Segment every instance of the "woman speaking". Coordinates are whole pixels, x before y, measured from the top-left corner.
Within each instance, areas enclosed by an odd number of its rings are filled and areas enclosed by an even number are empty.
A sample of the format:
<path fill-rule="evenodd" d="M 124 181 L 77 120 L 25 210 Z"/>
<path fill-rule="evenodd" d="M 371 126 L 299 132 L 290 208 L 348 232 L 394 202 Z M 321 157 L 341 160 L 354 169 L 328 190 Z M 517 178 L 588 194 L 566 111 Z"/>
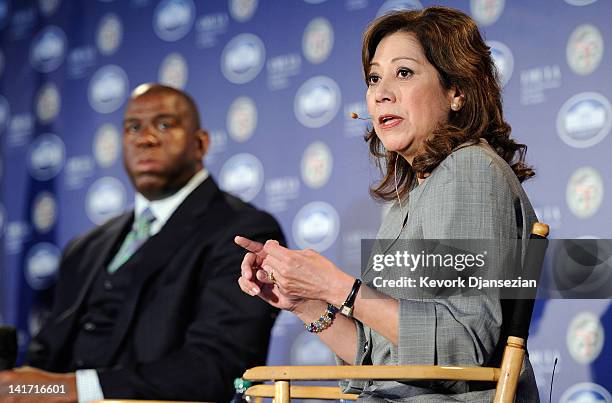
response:
<path fill-rule="evenodd" d="M 511 255 L 518 239 L 526 240 L 536 216 L 520 183 L 535 174 L 524 162 L 526 146 L 510 139 L 510 126 L 504 121 L 499 81 L 489 48 L 483 40 L 474 21 L 462 12 L 444 7 L 431 7 L 420 10 L 398 12 L 380 17 L 367 28 L 363 36 L 362 57 L 368 111 L 372 119 L 372 129 L 365 135 L 370 151 L 383 171 L 383 178 L 370 192 L 375 199 L 393 203 L 380 228 L 377 239 L 488 239 L 497 241 Z M 264 245 L 236 236 L 236 243 L 250 251 L 244 258 L 239 283 L 243 291 L 295 314 L 335 352 L 340 363 L 346 365 L 490 365 L 495 361 L 502 344 L 503 317 L 500 298 L 485 295 L 465 297 L 425 298 L 408 289 L 378 289 L 367 275 L 361 280 L 348 275 L 326 258 L 312 250 L 290 250 L 271 240 Z M 361 393 L 361 401 L 449 401 L 490 402 L 495 394 L 491 386 L 465 382 L 371 382 L 353 381 L 346 385 L 346 391 Z M 538 394 L 531 365 L 525 357 L 517 392 L 517 402 L 538 402 Z"/>

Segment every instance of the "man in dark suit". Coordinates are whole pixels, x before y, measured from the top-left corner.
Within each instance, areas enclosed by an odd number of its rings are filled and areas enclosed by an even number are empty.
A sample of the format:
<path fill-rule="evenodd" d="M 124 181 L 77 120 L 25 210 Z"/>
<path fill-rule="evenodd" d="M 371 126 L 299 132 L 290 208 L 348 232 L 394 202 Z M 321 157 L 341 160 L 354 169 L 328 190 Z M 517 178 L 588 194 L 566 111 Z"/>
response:
<path fill-rule="evenodd" d="M 2 398 L 2 386 L 21 384 L 64 385 L 64 394 L 55 395 L 67 403 L 102 398 L 129 398 L 228 401 L 233 391 L 232 381 L 247 368 L 265 362 L 271 327 L 277 312 L 266 304 L 248 297 L 237 285 L 243 253 L 232 241 L 238 233 L 262 241 L 282 238 L 280 227 L 271 216 L 221 191 L 203 167 L 202 161 L 209 144 L 208 134 L 200 128 L 198 112 L 192 99 L 181 91 L 156 84 L 143 84 L 133 92 L 125 113 L 123 145 L 125 167 L 137 192 L 134 210 L 113 219 L 70 243 L 66 248 L 61 263 L 51 318 L 30 345 L 28 360 L 30 367 L 0 373 L 0 402 Z M 11 395 L 19 402 L 45 400 L 43 395 Z"/>

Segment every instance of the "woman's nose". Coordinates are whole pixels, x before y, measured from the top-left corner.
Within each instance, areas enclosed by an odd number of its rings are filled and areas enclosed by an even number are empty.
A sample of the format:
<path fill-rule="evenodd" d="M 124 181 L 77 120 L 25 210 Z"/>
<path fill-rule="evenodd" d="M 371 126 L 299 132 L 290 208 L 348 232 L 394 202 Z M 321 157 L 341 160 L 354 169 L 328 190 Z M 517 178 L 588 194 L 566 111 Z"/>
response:
<path fill-rule="evenodd" d="M 376 88 L 375 97 L 376 103 L 389 102 L 396 102 L 395 91 L 391 82 L 381 79 L 378 86 Z"/>

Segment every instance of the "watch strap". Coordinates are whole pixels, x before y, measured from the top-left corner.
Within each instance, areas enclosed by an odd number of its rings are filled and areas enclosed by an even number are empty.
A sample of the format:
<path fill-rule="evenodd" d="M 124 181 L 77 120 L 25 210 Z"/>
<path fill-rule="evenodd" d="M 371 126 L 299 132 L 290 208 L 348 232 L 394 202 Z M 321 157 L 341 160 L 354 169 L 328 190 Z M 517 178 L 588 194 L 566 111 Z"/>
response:
<path fill-rule="evenodd" d="M 362 281 L 357 278 L 354 282 L 352 288 L 345 301 L 340 308 L 340 313 L 348 317 L 352 317 L 354 303 L 356 299 L 357 294 L 362 283 Z"/>

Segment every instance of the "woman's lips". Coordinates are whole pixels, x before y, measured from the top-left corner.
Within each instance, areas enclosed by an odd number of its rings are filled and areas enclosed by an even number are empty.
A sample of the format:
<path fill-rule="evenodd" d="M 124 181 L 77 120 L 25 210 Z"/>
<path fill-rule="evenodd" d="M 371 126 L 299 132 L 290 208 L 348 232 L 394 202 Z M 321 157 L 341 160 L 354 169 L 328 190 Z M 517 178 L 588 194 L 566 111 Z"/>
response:
<path fill-rule="evenodd" d="M 381 129 L 389 129 L 394 127 L 402 123 L 404 119 L 396 115 L 382 115 L 378 117 L 378 122 Z"/>

